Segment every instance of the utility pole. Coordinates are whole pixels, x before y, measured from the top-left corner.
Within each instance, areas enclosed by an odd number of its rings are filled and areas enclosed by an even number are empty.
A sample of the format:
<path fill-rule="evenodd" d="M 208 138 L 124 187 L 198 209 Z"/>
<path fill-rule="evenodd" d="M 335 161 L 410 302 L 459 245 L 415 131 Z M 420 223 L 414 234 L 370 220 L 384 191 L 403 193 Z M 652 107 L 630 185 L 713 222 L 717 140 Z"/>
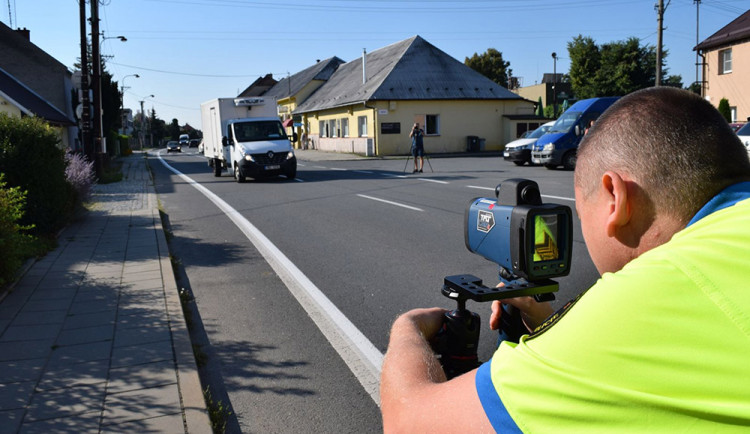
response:
<path fill-rule="evenodd" d="M 656 69 L 655 86 L 661 86 L 662 66 L 662 45 L 663 23 L 664 7 L 663 0 L 658 0 L 657 9 L 658 32 L 656 52 Z"/>
<path fill-rule="evenodd" d="M 79 1 L 80 27 L 81 49 L 81 105 L 82 111 L 80 123 L 80 127 L 81 143 L 84 154 L 89 158 L 89 161 L 93 161 L 94 154 L 90 142 L 90 104 L 89 93 L 88 70 L 88 48 L 86 27 L 86 12 L 85 1 Z"/>
<path fill-rule="evenodd" d="M 101 95 L 101 70 L 99 18 L 98 4 L 99 0 L 91 0 L 91 14 L 92 58 L 92 78 L 94 106 L 94 152 L 96 156 L 95 168 L 97 169 L 97 173 L 100 173 L 101 167 L 100 154 L 102 151 L 102 118 Z"/>
<path fill-rule="evenodd" d="M 703 95 L 702 88 L 702 84 L 700 80 L 700 70 L 701 64 L 699 60 L 700 55 L 699 50 L 696 49 L 696 75 L 695 82 L 701 86 L 701 90 L 700 94 Z M 699 8 L 701 0 L 693 0 L 696 5 L 696 47 L 700 43 L 699 38 Z"/>

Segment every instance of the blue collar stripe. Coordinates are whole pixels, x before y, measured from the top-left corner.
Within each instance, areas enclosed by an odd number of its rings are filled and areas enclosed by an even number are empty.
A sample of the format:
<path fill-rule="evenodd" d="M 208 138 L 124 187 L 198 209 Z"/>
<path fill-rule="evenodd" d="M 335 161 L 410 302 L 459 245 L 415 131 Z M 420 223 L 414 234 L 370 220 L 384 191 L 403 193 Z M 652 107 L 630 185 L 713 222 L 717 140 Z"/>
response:
<path fill-rule="evenodd" d="M 750 198 L 750 182 L 742 182 L 726 188 L 706 203 L 690 221 L 687 226 L 691 225 L 703 218 L 719 210 L 732 206 L 738 202 Z"/>

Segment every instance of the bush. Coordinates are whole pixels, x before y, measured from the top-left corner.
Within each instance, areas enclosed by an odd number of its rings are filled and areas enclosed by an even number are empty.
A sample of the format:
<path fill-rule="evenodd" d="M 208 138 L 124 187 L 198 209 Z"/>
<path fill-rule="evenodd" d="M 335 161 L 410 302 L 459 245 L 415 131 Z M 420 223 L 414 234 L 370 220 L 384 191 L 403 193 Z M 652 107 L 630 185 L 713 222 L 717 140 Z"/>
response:
<path fill-rule="evenodd" d="M 90 196 L 92 186 L 96 181 L 94 170 L 94 164 L 87 159 L 84 155 L 75 153 L 76 154 L 65 154 L 66 167 L 65 172 L 66 180 L 70 183 L 77 194 L 78 201 L 82 202 L 88 200 Z"/>
<path fill-rule="evenodd" d="M 22 226 L 18 224 L 23 214 L 23 210 L 26 194 L 17 187 L 7 187 L 3 174 L 0 174 L 0 287 L 11 280 L 24 259 L 28 256 L 33 238 L 23 232 L 32 228 L 28 226 Z"/>
<path fill-rule="evenodd" d="M 718 108 L 718 110 L 727 121 L 727 122 L 731 122 L 732 121 L 731 116 L 731 109 L 728 101 L 726 98 L 722 98 L 719 103 Z"/>
<path fill-rule="evenodd" d="M 72 214 L 75 203 L 75 191 L 65 178 L 65 170 L 64 151 L 58 147 L 57 132 L 40 119 L 35 117 L 16 118 L 0 113 L 0 173 L 4 173 L 6 181 L 9 186 L 19 187 L 26 192 L 26 212 L 20 221 L 21 225 L 34 225 L 32 232 L 36 235 L 51 235 L 66 224 Z"/>

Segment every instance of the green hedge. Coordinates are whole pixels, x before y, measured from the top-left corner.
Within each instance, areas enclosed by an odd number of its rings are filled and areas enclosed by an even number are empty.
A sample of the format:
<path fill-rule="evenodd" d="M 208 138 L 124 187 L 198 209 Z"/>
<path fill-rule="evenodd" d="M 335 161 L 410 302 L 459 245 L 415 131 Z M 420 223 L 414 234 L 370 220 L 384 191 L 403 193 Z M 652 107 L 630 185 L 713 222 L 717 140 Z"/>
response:
<path fill-rule="evenodd" d="M 4 179 L 4 175 L 0 173 L 0 286 L 10 281 L 13 277 L 16 271 L 21 265 L 23 260 L 28 256 L 33 238 L 25 232 L 30 228 L 19 225 L 19 221 L 23 215 L 23 211 L 25 200 L 25 193 L 18 187 L 8 187 Z"/>
<path fill-rule="evenodd" d="M 8 186 L 17 187 L 26 192 L 26 211 L 19 223 L 23 226 L 33 225 L 32 234 L 48 236 L 53 234 L 68 222 L 73 212 L 76 201 L 76 194 L 72 186 L 66 181 L 65 170 L 64 151 L 57 146 L 59 141 L 56 132 L 41 119 L 34 117 L 17 118 L 0 113 L 0 173 L 5 173 L 5 180 Z"/>

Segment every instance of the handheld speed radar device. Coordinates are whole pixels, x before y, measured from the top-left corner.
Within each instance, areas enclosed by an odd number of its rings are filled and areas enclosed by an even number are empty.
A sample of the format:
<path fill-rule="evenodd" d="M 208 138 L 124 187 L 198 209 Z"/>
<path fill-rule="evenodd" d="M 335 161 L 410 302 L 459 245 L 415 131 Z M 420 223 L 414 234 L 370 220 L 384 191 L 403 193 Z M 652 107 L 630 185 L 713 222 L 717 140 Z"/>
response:
<path fill-rule="evenodd" d="M 542 204 L 538 185 L 534 181 L 519 179 L 511 179 L 496 187 L 497 200 L 486 198 L 474 198 L 465 212 L 465 240 L 467 249 L 497 264 L 503 269 L 504 279 L 522 278 L 531 282 L 543 279 L 564 276 L 569 273 L 571 256 L 572 215 L 570 207 L 553 204 Z"/>
<path fill-rule="evenodd" d="M 466 300 L 482 302 L 522 296 L 533 296 L 539 301 L 552 301 L 559 286 L 552 278 L 569 275 L 570 270 L 572 246 L 572 212 L 569 206 L 542 203 L 539 188 L 536 182 L 524 179 L 508 179 L 496 187 L 496 199 L 478 197 L 471 200 L 465 214 L 465 242 L 467 249 L 499 265 L 499 279 L 503 284 L 501 288 L 484 286 L 481 279 L 469 274 L 446 276 L 441 291 L 444 296 L 455 300 L 459 304 L 457 309 L 447 313 L 435 346 L 447 377 L 452 378 L 478 366 L 477 351 L 480 319 L 479 315 L 466 309 Z M 520 313 L 510 305 L 504 305 L 499 339 L 517 341 L 526 330 L 522 323 Z"/>

